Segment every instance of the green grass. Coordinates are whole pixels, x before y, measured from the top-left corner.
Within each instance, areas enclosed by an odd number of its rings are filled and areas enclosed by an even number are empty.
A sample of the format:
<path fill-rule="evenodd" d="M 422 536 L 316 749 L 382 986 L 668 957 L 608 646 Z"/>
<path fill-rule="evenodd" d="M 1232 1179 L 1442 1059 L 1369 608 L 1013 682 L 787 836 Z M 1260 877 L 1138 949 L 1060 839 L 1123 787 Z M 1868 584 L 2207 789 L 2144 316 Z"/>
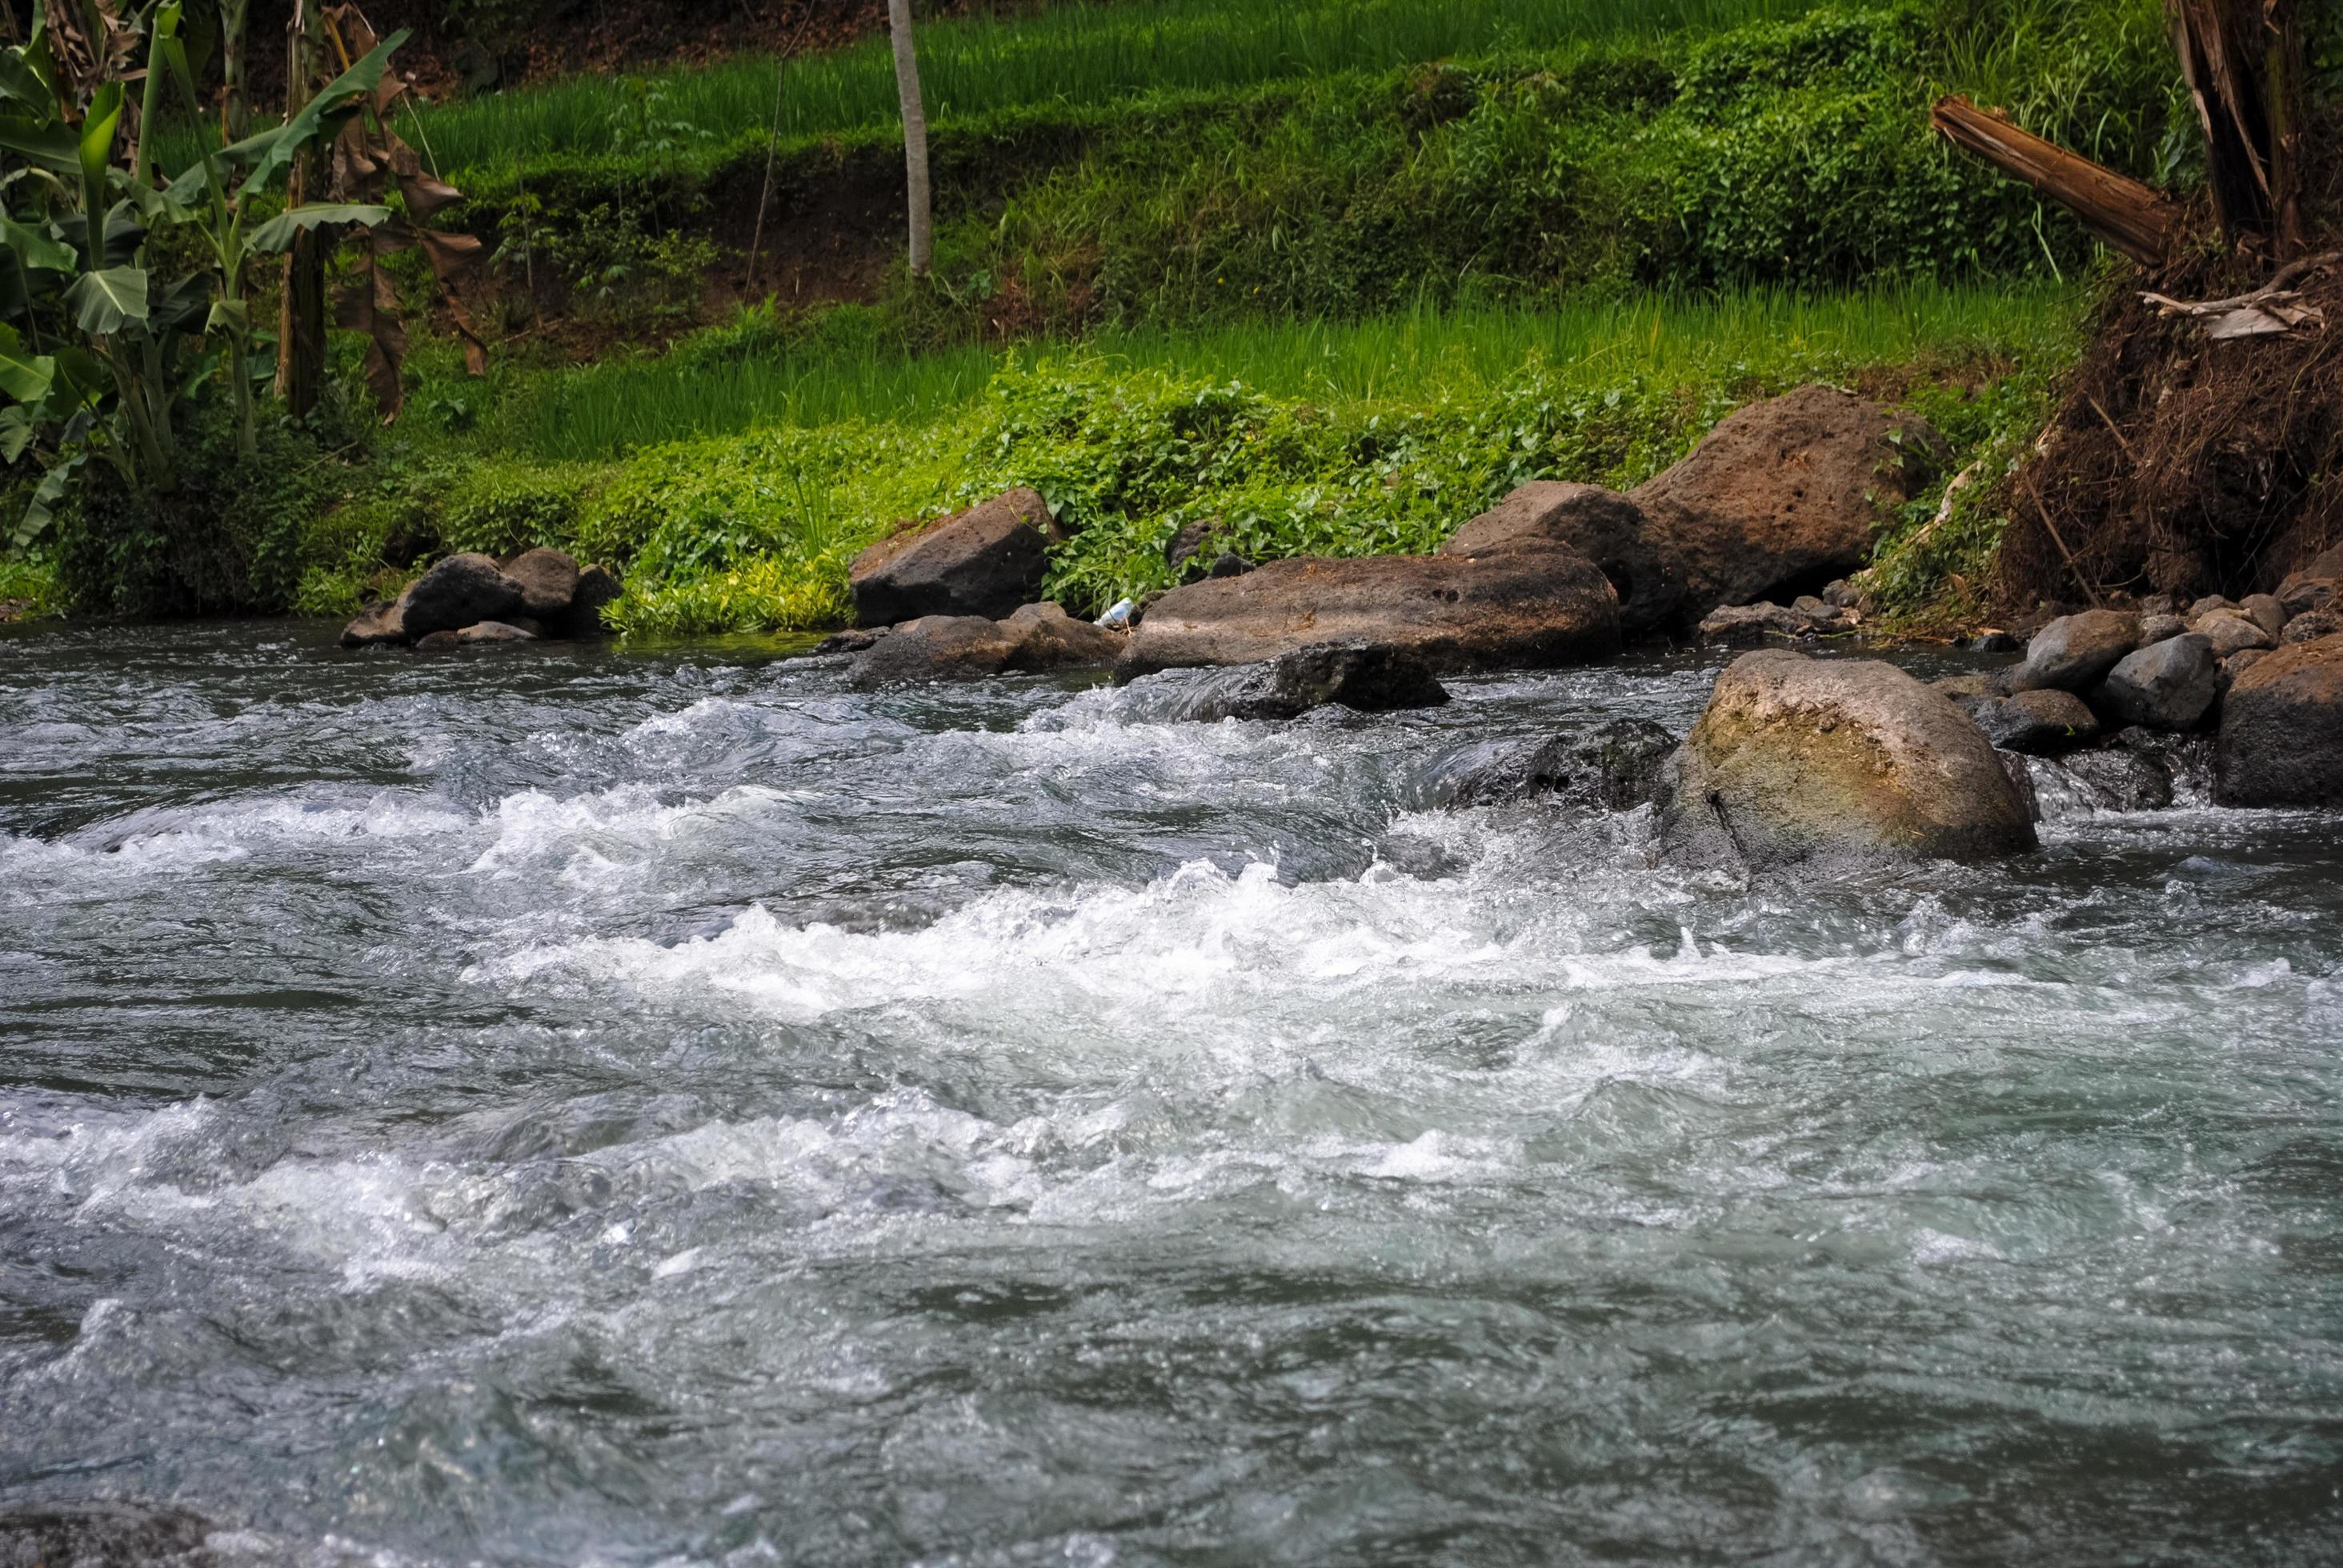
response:
<path fill-rule="evenodd" d="M 845 568 L 854 551 L 900 522 L 936 515 L 1019 483 L 1040 488 L 1072 537 L 1053 552 L 1049 591 L 1083 611 L 1169 585 L 1162 544 L 1186 523 L 1213 520 L 1224 543 L 1252 557 L 1427 549 L 1518 483 L 1551 477 L 1630 487 L 1674 459 L 1732 407 L 1815 379 L 1902 389 L 1966 456 L 2036 416 L 2033 388 L 2072 355 L 2078 296 L 2047 284 L 2011 290 L 1918 284 L 1810 298 L 1766 289 L 1699 299 L 1653 297 L 1526 310 L 1429 311 L 1358 323 L 1254 324 L 1201 334 L 1111 335 L 1080 347 L 880 360 L 847 348 L 790 361 L 741 354 L 756 332 L 719 332 L 673 358 L 509 378 L 483 425 L 424 445 L 397 482 L 320 525 L 317 568 L 300 600 L 318 611 L 351 602 L 362 583 L 383 585 L 382 549 L 391 538 L 508 550 L 543 542 L 622 567 L 629 586 L 614 618 L 633 634 L 790 630 L 835 624 L 846 614 Z M 1925 571 L 1897 580 L 1917 595 Z"/>
<path fill-rule="evenodd" d="M 1564 42 L 1716 28 L 1806 13 L 1817 0 L 1158 0 L 1152 5 L 1061 5 L 1026 18 L 925 22 L 918 31 L 923 91 L 934 123 L 981 117 L 1011 106 L 1112 104 L 1136 94 L 1230 87 L 1390 68 L 1500 50 L 1541 50 Z M 418 116 L 423 139 L 443 169 L 458 170 L 557 153 L 596 154 L 770 127 L 775 117 L 776 63 L 771 55 L 749 55 L 712 67 L 637 79 L 580 78 L 428 109 Z M 880 36 L 840 51 L 789 62 L 779 123 L 783 136 L 822 135 L 895 124 L 899 109 L 889 44 Z"/>
<path fill-rule="evenodd" d="M 1729 384 L 1750 367 L 1812 367 L 1815 372 L 2030 352 L 2058 334 L 2075 313 L 2071 297 L 2054 284 L 2037 282 L 2015 287 L 1919 284 L 1814 298 L 1765 288 L 1721 297 L 1570 300 L 1547 309 L 1421 310 L 1355 322 L 1251 322 L 1197 334 L 1104 331 L 1087 340 L 1087 358 L 1113 371 L 1176 370 L 1242 384 L 1269 396 L 1330 405 L 1429 404 L 1483 396 L 1538 364 L 1585 389 L 1638 382 Z M 475 432 L 452 438 L 464 447 L 548 462 L 612 458 L 646 445 L 782 426 L 814 427 L 851 419 L 919 425 L 978 399 L 997 377 L 1015 377 L 1033 356 L 973 348 L 905 357 L 844 347 L 815 356 L 730 357 L 688 347 L 675 355 L 508 377 Z"/>

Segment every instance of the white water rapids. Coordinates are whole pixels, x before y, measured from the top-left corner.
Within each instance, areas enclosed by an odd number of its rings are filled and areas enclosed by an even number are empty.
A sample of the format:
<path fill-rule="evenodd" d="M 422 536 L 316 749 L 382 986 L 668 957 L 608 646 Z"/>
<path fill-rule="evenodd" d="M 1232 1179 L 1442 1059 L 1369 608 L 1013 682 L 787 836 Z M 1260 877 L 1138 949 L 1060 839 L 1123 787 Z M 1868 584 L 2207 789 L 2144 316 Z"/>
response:
<path fill-rule="evenodd" d="M 0 1509 L 95 1497 L 180 1503 L 216 1523 L 222 1562 L 423 1564 L 2328 1562 L 2343 1539 L 2343 857 L 2333 818 L 2209 809 L 2062 817 L 2025 862 L 1748 892 L 1654 868 L 1644 815 L 1428 805 L 1427 770 L 1469 743 L 1696 714 L 1715 658 L 1464 680 L 1445 709 L 1277 724 L 1151 725 L 1112 690 L 1035 679 L 869 696 L 757 644 L 347 658 L 303 628 L 17 633 L 0 648 Z"/>

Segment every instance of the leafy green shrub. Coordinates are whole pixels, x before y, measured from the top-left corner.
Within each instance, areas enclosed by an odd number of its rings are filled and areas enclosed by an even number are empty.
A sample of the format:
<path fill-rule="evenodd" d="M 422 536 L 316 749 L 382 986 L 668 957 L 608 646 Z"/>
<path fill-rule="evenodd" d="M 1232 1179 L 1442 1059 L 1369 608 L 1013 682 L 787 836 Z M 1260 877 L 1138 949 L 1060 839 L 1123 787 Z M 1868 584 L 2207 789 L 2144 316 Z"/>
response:
<path fill-rule="evenodd" d="M 578 542 L 582 518 L 598 477 L 591 470 L 574 465 L 546 467 L 507 461 L 468 465 L 449 477 L 437 516 L 436 536 L 447 551 L 475 551 L 505 558 L 541 545 L 571 550 Z"/>
<path fill-rule="evenodd" d="M 182 484 L 168 494 L 131 489 L 108 469 L 89 465 L 69 507 L 57 516 L 57 581 L 73 608 L 151 618 L 205 614 L 279 614 L 292 606 L 303 571 L 305 528 L 331 502 L 339 476 L 312 437 L 281 424 L 264 424 L 256 430 L 257 457 L 240 457 L 232 421 L 225 409 L 210 408 L 183 431 Z"/>

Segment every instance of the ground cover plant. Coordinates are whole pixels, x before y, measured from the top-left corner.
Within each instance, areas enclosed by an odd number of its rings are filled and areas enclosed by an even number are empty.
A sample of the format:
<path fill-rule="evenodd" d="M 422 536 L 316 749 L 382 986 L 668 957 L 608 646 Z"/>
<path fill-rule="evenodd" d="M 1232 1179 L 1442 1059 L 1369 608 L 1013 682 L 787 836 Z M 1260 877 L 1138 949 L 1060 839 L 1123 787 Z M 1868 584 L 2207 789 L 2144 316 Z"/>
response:
<path fill-rule="evenodd" d="M 422 443 L 405 472 L 321 523 L 302 603 L 319 613 L 349 609 L 367 588 L 388 589 L 409 560 L 435 550 L 553 545 L 623 568 L 631 585 L 613 618 L 633 633 L 805 629 L 834 624 L 846 614 L 845 568 L 854 552 L 891 528 L 1025 483 L 1041 490 L 1072 537 L 1053 563 L 1051 591 L 1086 613 L 1172 583 L 1162 548 L 1186 524 L 1212 522 L 1225 545 L 1254 558 L 1429 548 L 1516 484 L 1544 477 L 1633 485 L 1677 457 L 1737 403 L 1820 377 L 1908 403 L 1946 433 L 1966 462 L 2035 416 L 2044 378 L 2070 356 L 2077 294 L 2063 287 L 1952 288 L 1925 284 L 1815 299 L 1761 289 L 1718 297 L 1584 302 L 1555 311 L 1425 312 L 1360 323 L 1253 324 L 1209 334 L 1109 335 L 1080 347 L 876 361 L 848 357 L 772 375 L 746 360 L 727 381 L 719 349 L 633 365 L 526 376 L 469 435 Z M 1917 605 L 1926 588 L 1899 581 L 1902 601 Z"/>

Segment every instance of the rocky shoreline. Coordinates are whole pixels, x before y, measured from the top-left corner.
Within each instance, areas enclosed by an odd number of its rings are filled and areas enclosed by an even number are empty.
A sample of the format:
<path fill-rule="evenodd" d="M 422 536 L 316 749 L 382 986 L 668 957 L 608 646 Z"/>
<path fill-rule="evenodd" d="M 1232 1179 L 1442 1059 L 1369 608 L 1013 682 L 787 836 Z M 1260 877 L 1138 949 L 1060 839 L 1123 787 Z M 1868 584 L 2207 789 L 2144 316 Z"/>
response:
<path fill-rule="evenodd" d="M 1166 551 L 1182 584 L 1091 623 L 1041 598 L 1058 524 L 1040 493 L 1021 487 L 867 548 L 849 570 L 858 625 L 820 643 L 857 687 L 1096 669 L 1123 686 L 1197 666 L 1223 671 L 1151 702 L 1163 719 L 1290 719 L 1328 703 L 1371 713 L 1447 701 L 1443 675 L 1584 665 L 1654 639 L 1769 644 L 1730 665 L 1688 737 L 1612 736 L 1597 759 L 1544 747 L 1500 749 L 1463 766 L 1434 793 L 1455 805 L 1547 794 L 1656 809 L 1662 851 L 1675 861 L 1755 876 L 1794 869 L 2020 853 L 2036 848 L 2038 766 L 2057 759 L 2056 788 L 2103 809 L 2168 805 L 2176 769 L 2205 775 L 2222 804 L 2333 807 L 2343 797 L 2343 548 L 2300 563 L 2273 594 L 2094 608 L 2048 620 L 2007 668 L 1924 684 L 1881 659 L 1809 658 L 1795 648 L 1863 627 L 1859 572 L 1888 520 L 1942 465 L 1945 443 L 1923 423 L 1844 391 L 1811 386 L 1731 415 L 1684 460 L 1631 493 L 1548 480 L 1523 485 L 1429 555 L 1245 561 L 1205 524 L 1185 528 Z M 344 644 L 437 649 L 595 635 L 618 581 L 604 569 L 540 548 L 502 562 L 478 554 L 448 558 L 345 630 Z"/>

